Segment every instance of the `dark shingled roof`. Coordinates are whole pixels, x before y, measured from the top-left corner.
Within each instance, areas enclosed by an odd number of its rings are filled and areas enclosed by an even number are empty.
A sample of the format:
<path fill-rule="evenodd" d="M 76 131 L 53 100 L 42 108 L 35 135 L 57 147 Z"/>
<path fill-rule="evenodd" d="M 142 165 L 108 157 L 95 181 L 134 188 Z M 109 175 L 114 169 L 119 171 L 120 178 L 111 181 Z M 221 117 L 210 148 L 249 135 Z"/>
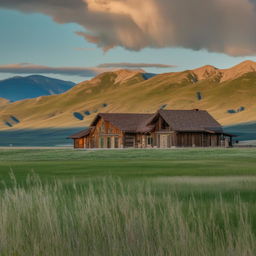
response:
<path fill-rule="evenodd" d="M 95 126 L 99 118 L 100 117 L 109 122 L 116 127 L 125 132 L 129 132 L 133 133 L 138 132 L 146 132 L 151 128 L 146 126 L 148 122 L 149 122 L 154 115 L 155 114 L 142 114 L 122 113 L 100 113 L 94 120 L 91 125 Z"/>
<path fill-rule="evenodd" d="M 207 111 L 197 110 L 160 110 L 154 114 L 143 114 L 121 113 L 102 113 L 98 114 L 91 124 L 90 128 L 70 136 L 69 138 L 75 139 L 76 138 L 80 138 L 88 136 L 95 127 L 99 119 L 102 118 L 110 123 L 124 132 L 137 133 L 144 133 L 151 132 L 154 128 L 154 122 L 158 117 L 159 115 L 169 124 L 173 131 L 182 132 L 198 132 L 219 133 L 223 133 L 222 127 Z"/>
<path fill-rule="evenodd" d="M 196 131 L 223 132 L 222 127 L 207 111 L 197 110 L 159 110 L 158 112 L 174 131 L 184 131 L 190 132 L 188 131 L 195 132 Z"/>
<path fill-rule="evenodd" d="M 86 128 L 88 129 L 83 130 L 68 137 L 68 138 L 72 139 L 76 139 L 85 137 L 91 133 L 89 132 L 93 129 L 91 128 Z"/>

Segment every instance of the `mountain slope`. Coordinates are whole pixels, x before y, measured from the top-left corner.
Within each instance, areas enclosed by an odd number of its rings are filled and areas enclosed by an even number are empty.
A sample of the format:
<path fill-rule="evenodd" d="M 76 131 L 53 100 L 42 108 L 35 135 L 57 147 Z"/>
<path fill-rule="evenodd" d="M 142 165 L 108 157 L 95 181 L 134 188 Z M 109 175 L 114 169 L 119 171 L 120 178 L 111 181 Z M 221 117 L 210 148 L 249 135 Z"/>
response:
<path fill-rule="evenodd" d="M 0 106 L 4 106 L 9 103 L 9 100 L 8 100 L 4 98 L 1 98 L 0 96 Z"/>
<path fill-rule="evenodd" d="M 206 66 L 198 69 L 162 74 L 157 75 L 149 79 L 145 80 L 143 73 L 140 71 L 135 72 L 126 70 L 104 73 L 91 80 L 79 84 L 63 94 L 41 97 L 35 99 L 25 100 L 5 105 L 0 111 L 0 129 L 9 129 L 8 122 L 12 127 L 19 128 L 72 127 L 84 126 L 88 125 L 98 112 L 137 112 L 146 113 L 153 112 L 162 107 L 170 109 L 191 109 L 196 108 L 208 110 L 216 119 L 224 125 L 229 125 L 252 121 L 256 121 L 256 72 L 251 72 L 251 68 L 243 68 L 244 72 L 239 69 L 239 75 L 236 68 L 223 70 L 217 69 L 211 66 Z M 233 73 L 228 79 L 221 80 L 227 72 Z M 12 116 L 19 120 L 19 122 L 13 122 Z"/>
<path fill-rule="evenodd" d="M 239 77 L 247 73 L 256 72 L 256 62 L 250 61 L 245 61 L 229 69 L 225 69 L 221 70 L 222 74 L 221 82 L 225 81 L 234 79 Z"/>
<path fill-rule="evenodd" d="M 19 77 L 19 76 L 7 79 L 0 81 L 0 97 L 8 99 L 8 100 L 15 101 L 49 95 L 62 93 L 72 88 L 75 84 L 71 82 L 50 78 L 44 76 L 36 75 L 24 77 Z"/>

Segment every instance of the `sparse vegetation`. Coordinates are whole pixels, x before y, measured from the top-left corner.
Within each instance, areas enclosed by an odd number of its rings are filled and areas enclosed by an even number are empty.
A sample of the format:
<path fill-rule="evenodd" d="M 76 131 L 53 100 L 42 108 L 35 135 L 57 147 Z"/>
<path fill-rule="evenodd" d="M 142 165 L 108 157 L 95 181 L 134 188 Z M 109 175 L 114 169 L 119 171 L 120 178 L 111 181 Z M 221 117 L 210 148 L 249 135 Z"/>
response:
<path fill-rule="evenodd" d="M 73 116 L 79 120 L 83 120 L 84 118 L 84 117 L 81 113 L 77 112 L 75 112 L 74 111 Z"/>
<path fill-rule="evenodd" d="M 227 113 L 233 114 L 238 113 L 244 111 L 245 111 L 245 107 L 242 106 L 236 110 L 233 109 L 227 110 Z"/>
<path fill-rule="evenodd" d="M 165 105 L 161 105 L 160 108 L 161 109 L 165 109 L 167 106 L 167 104 L 163 104 Z"/>
<path fill-rule="evenodd" d="M 88 111 L 86 111 L 83 113 L 87 116 L 91 115 L 91 112 L 87 110 Z"/>
<path fill-rule="evenodd" d="M 4 122 L 6 126 L 11 127 L 13 126 L 10 122 L 6 121 Z"/>
<path fill-rule="evenodd" d="M 196 95 L 196 96 L 199 101 L 203 99 L 202 93 L 201 92 L 197 92 Z"/>
<path fill-rule="evenodd" d="M 231 114 L 235 114 L 236 112 L 237 111 L 233 109 L 229 109 L 228 111 L 227 109 L 227 113 Z"/>
<path fill-rule="evenodd" d="M 10 116 L 11 120 L 16 123 L 20 123 L 20 121 L 17 117 L 13 116 Z"/>
<path fill-rule="evenodd" d="M 237 109 L 237 112 L 240 112 L 245 111 L 245 107 L 241 106 L 241 107 Z"/>

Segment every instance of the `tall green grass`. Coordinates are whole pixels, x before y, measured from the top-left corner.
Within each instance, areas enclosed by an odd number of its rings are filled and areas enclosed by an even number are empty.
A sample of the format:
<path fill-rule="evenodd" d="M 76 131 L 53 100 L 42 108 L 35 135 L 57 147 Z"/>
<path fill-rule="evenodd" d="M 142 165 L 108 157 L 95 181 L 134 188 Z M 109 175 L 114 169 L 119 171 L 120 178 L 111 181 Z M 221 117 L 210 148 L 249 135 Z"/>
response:
<path fill-rule="evenodd" d="M 128 183 L 111 178 L 89 180 L 87 184 L 80 185 L 75 183 L 67 185 L 57 181 L 43 184 L 37 177 L 29 176 L 25 184 L 19 186 L 14 179 L 11 187 L 6 187 L 1 190 L 0 201 L 0 256 L 52 256 L 87 255 L 112 256 L 141 255 L 204 256 L 212 255 L 221 256 L 256 256 L 256 240 L 254 226 L 256 218 L 256 204 L 243 202 L 238 195 L 227 201 L 220 196 L 206 202 L 192 195 L 183 201 L 177 191 L 159 193 L 155 190 L 154 183 L 141 181 Z"/>

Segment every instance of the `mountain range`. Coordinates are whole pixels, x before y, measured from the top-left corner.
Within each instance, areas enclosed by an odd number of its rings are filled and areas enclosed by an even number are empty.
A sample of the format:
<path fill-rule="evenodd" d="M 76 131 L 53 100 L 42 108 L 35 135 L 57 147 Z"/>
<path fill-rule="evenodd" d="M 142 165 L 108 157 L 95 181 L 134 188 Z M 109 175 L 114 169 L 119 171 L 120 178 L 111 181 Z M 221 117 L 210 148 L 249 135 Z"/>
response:
<path fill-rule="evenodd" d="M 180 72 L 174 72 L 148 76 L 142 71 L 120 70 L 101 74 L 90 80 L 78 84 L 69 90 L 59 95 L 43 96 L 31 99 L 10 103 L 0 99 L 0 129 L 7 129 L 13 127 L 20 129 L 26 129 L 62 127 L 79 127 L 88 125 L 98 112 L 129 112 L 152 113 L 160 108 L 173 109 L 202 109 L 207 110 L 223 125 L 231 125 L 256 121 L 256 63 L 251 61 L 247 61 L 228 69 L 221 69 L 211 66 L 206 66 L 192 70 L 187 70 Z"/>
<path fill-rule="evenodd" d="M 72 88 L 76 83 L 61 80 L 47 77 L 39 75 L 33 75 L 25 77 L 18 76 L 0 81 L 0 97 L 7 99 L 11 101 L 16 101 L 44 96 L 48 95 L 59 94 L 64 92 Z"/>

